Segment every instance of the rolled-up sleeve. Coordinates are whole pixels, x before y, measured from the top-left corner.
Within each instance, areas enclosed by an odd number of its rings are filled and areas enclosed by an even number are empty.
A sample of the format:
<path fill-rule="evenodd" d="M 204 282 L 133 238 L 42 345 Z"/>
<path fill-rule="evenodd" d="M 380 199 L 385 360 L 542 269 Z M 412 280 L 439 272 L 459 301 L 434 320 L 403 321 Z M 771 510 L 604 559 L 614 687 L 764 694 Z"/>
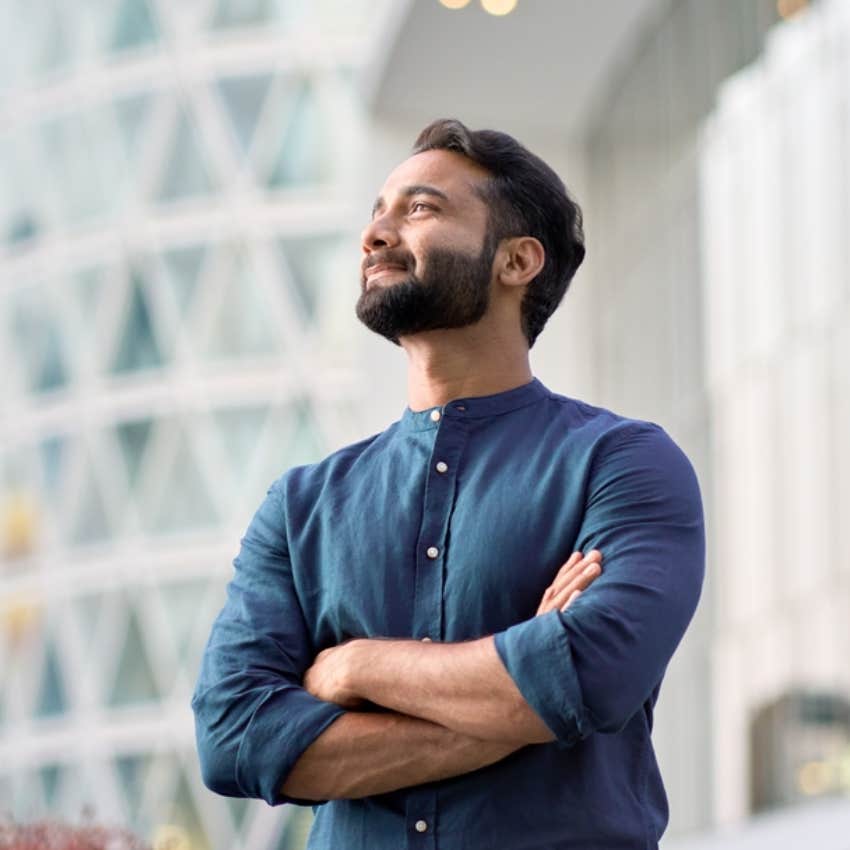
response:
<path fill-rule="evenodd" d="M 214 623 L 203 657 L 199 678 L 192 701 L 199 757 L 205 785 L 218 793 L 230 796 L 262 798 L 271 805 L 287 802 L 307 802 L 285 797 L 279 789 L 301 754 L 344 711 L 340 706 L 316 699 L 301 686 L 302 676 L 313 660 L 312 644 L 293 585 L 279 482 L 272 486 L 250 524 L 234 562 L 235 574 L 228 587 L 226 604 Z"/>
<path fill-rule="evenodd" d="M 640 709 L 662 679 L 665 670 L 694 613 L 702 588 L 705 552 L 703 515 L 698 483 L 690 462 L 662 429 L 649 423 L 629 422 L 611 430 L 598 441 L 592 454 L 585 511 L 575 548 L 586 553 L 595 548 L 603 553 L 603 573 L 565 612 L 555 611 L 524 621 L 496 635 L 496 647 L 504 665 L 525 698 L 559 740 L 569 745 L 594 732 L 616 732 Z"/>

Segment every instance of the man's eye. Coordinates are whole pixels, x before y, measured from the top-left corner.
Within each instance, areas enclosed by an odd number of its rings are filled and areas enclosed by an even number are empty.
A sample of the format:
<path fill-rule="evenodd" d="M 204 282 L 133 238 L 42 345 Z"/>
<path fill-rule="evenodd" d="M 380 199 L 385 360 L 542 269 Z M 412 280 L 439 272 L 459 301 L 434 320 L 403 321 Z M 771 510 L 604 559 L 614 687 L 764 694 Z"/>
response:
<path fill-rule="evenodd" d="M 411 209 L 412 212 L 425 211 L 430 211 L 434 209 L 434 207 L 426 203 L 422 202 L 416 202 L 412 204 Z"/>

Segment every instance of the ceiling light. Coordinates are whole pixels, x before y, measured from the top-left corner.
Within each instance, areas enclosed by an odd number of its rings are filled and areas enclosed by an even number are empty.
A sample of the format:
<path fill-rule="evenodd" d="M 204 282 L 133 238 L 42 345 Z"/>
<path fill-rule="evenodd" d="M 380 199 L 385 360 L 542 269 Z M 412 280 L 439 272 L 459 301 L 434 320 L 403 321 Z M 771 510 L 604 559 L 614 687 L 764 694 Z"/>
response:
<path fill-rule="evenodd" d="M 481 0 L 481 5 L 485 11 L 494 16 L 503 16 L 508 14 L 514 10 L 517 4 L 517 0 Z"/>
<path fill-rule="evenodd" d="M 471 0 L 439 0 L 440 3 L 445 7 L 449 9 L 455 10 L 460 9 L 466 6 Z"/>

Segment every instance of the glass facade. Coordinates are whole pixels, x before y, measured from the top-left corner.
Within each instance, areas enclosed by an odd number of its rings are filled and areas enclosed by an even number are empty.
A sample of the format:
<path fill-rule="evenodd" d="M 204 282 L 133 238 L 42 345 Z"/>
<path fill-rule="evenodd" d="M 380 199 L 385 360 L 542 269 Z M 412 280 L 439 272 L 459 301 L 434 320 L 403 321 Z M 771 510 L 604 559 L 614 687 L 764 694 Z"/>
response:
<path fill-rule="evenodd" d="M 188 700 L 209 625 L 220 606 L 239 536 L 270 482 L 287 467 L 312 460 L 361 435 L 350 415 L 357 392 L 339 354 L 339 314 L 353 312 L 360 217 L 351 200 L 364 111 L 357 92 L 362 53 L 356 36 L 381 9 L 373 1 L 219 0 L 170 5 L 139 0 L 88 0 L 71 6 L 49 0 L 1 0 L 0 31 L 10 34 L 0 60 L 0 349 L 4 366 L 0 427 L 0 807 L 22 821 L 47 816 L 125 824 L 149 841 L 180 850 L 301 847 L 310 811 L 216 797 L 201 785 Z M 333 385 L 333 401 L 319 390 Z"/>

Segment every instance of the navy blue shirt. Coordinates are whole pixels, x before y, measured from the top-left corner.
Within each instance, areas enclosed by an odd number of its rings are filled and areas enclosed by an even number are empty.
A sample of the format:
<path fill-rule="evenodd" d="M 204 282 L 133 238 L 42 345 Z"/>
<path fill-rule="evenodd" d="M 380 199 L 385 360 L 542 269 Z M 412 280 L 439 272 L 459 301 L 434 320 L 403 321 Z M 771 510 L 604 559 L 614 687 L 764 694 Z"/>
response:
<path fill-rule="evenodd" d="M 335 800 L 319 805 L 308 847 L 318 850 L 458 850 L 464 848 L 509 850 L 655 848 L 667 822 L 666 798 L 650 738 L 653 710 L 664 671 L 698 604 L 704 569 L 704 530 L 698 483 L 686 457 L 661 428 L 554 394 L 536 381 L 497 395 L 460 399 L 426 412 L 405 411 L 401 419 L 376 436 L 340 450 L 318 464 L 291 469 L 272 485 L 242 541 L 226 603 L 212 629 L 193 701 L 202 771 L 208 786 L 221 794 L 262 798 L 272 805 L 288 801 L 279 790 L 298 757 L 345 709 L 312 697 L 300 684 L 318 651 L 354 637 L 394 637 L 457 642 L 494 634 L 499 657 L 524 696 L 558 740 L 524 747 L 497 764 L 455 778 L 356 800 Z M 546 586 L 574 550 L 603 552 L 603 574 L 565 611 L 533 616 Z"/>

